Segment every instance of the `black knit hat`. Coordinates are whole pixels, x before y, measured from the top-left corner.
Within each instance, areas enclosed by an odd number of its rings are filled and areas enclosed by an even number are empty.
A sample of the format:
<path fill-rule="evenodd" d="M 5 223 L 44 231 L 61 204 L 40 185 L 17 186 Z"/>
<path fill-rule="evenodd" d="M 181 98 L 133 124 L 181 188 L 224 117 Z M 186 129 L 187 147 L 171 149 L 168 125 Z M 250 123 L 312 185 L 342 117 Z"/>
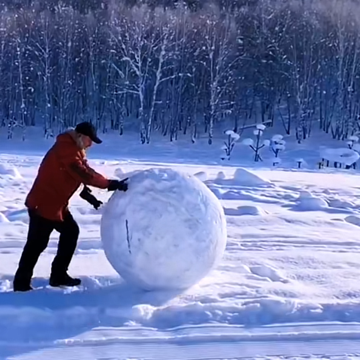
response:
<path fill-rule="evenodd" d="M 97 132 L 95 127 L 89 122 L 81 122 L 83 123 L 79 123 L 75 128 L 75 131 L 80 134 L 87 136 L 95 143 L 97 144 L 101 144 L 102 142 L 102 140 L 97 136 Z"/>

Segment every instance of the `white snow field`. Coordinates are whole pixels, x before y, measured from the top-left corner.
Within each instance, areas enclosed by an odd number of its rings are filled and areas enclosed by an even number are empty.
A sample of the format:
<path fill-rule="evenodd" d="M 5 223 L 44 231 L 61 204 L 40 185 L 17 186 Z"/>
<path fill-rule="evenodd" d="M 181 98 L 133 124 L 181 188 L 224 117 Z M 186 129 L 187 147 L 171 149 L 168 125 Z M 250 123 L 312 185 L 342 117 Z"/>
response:
<path fill-rule="evenodd" d="M 49 246 L 40 259 L 35 271 L 33 284 L 38 288 L 30 293 L 12 293 L 12 280 L 26 238 L 28 218 L 24 206 L 24 200 L 34 178 L 42 155 L 50 143 L 34 144 L 30 142 L 7 149 L 0 144 L 0 359 L 63 360 L 95 359 L 100 360 L 178 360 L 256 359 L 360 359 L 360 177 L 357 170 L 331 169 L 316 170 L 316 154 L 309 149 L 294 151 L 287 157 L 283 156 L 283 165 L 300 156 L 314 169 L 278 169 L 263 163 L 257 168 L 248 160 L 248 165 L 220 166 L 218 158 L 202 157 L 207 147 L 192 154 L 191 146 L 181 152 L 174 144 L 162 149 L 154 143 L 142 158 L 135 150 L 131 158 L 120 140 L 117 144 L 118 151 L 111 154 L 105 138 L 103 150 L 99 147 L 89 152 L 90 165 L 110 177 L 125 177 L 129 172 L 156 167 L 168 167 L 197 175 L 219 199 L 225 211 L 227 224 L 227 247 L 220 265 L 194 286 L 185 291 L 159 291 L 147 292 L 135 289 L 123 281 L 107 260 L 100 242 L 101 208 L 97 211 L 75 194 L 70 207 L 81 228 L 79 244 L 70 268 L 70 275 L 82 277 L 83 286 L 73 289 L 52 289 L 47 286 L 50 265 L 56 251 L 58 234 L 53 232 Z M 106 203 L 111 195 L 105 191 L 93 189 L 93 193 Z"/>

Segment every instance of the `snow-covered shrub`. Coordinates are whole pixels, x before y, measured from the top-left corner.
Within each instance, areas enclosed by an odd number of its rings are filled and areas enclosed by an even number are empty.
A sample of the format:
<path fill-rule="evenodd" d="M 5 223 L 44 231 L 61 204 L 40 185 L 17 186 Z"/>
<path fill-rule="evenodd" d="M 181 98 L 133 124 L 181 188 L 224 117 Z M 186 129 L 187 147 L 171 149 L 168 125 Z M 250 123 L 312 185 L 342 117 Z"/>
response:
<path fill-rule="evenodd" d="M 236 142 L 240 139 L 240 135 L 236 133 L 232 130 L 228 130 L 224 133 L 227 135 L 227 141 L 225 141 L 223 147 L 222 145 L 222 149 L 225 153 L 225 155 L 221 157 L 222 160 L 226 160 L 224 159 L 230 160 L 231 154 L 234 148 Z"/>
<path fill-rule="evenodd" d="M 257 162 L 260 160 L 262 161 L 261 157 L 260 156 L 259 151 L 263 148 L 270 145 L 270 141 L 269 140 L 265 140 L 261 142 L 261 138 L 265 129 L 266 129 L 266 126 L 262 124 L 258 124 L 257 123 L 256 128 L 253 132 L 256 137 L 255 142 L 253 139 L 249 138 L 244 139 L 242 142 L 243 145 L 248 146 L 253 150 L 255 154 L 254 161 Z"/>
<path fill-rule="evenodd" d="M 347 142 L 347 146 L 348 144 L 349 149 L 353 149 L 354 145 L 359 142 L 359 137 L 355 135 L 351 135 L 353 136 L 349 136 Z"/>
<path fill-rule="evenodd" d="M 279 135 L 274 135 L 271 140 L 271 148 L 276 158 L 278 157 L 280 152 L 284 150 L 285 150 L 285 146 L 286 142 L 287 141 L 283 140 L 283 136 L 278 134 Z"/>
<path fill-rule="evenodd" d="M 285 150 L 285 146 L 286 142 L 287 141 L 283 140 L 283 136 L 279 134 L 273 136 L 270 142 L 270 146 L 272 153 L 273 151 L 274 157 L 273 162 L 273 166 L 275 166 L 281 163 L 281 159 L 279 157 L 279 153 L 284 150 Z"/>

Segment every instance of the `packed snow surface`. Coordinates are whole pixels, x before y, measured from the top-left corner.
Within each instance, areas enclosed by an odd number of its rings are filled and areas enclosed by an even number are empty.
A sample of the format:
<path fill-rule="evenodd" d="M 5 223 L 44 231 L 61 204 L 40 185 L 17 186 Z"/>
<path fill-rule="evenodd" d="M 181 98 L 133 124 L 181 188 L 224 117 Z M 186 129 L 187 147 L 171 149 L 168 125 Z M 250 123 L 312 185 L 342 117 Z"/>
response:
<path fill-rule="evenodd" d="M 21 176 L 19 172 L 16 167 L 9 165 L 0 163 L 0 178 L 4 178 L 8 177 L 16 179 L 21 179 Z"/>
<path fill-rule="evenodd" d="M 132 175 L 128 180 L 128 192 L 117 191 L 112 195 L 103 212 L 101 226 L 101 237 L 105 253 L 113 267 L 127 282 L 146 290 L 163 289 L 182 289 L 194 285 L 210 272 L 221 260 L 225 249 L 227 236 L 226 221 L 223 209 L 219 201 L 211 191 L 196 177 L 170 169 L 148 169 Z"/>
<path fill-rule="evenodd" d="M 160 144 L 137 145 L 133 138 L 128 142 L 123 137 L 120 149 L 118 135 L 112 144 L 105 140 L 103 146 L 91 148 L 88 161 L 98 171 L 111 178 L 133 176 L 153 167 L 175 169 L 187 174 L 196 174 L 218 198 L 226 214 L 227 243 L 223 258 L 217 267 L 195 285 L 185 290 L 142 291 L 123 280 L 106 257 L 100 235 L 101 220 L 111 193 L 93 188 L 93 192 L 105 205 L 97 211 L 75 194 L 69 206 L 80 227 L 80 236 L 75 255 L 68 272 L 82 279 L 82 285 L 73 289 L 53 289 L 47 286 L 52 261 L 57 251 L 58 233 L 53 231 L 48 247 L 41 256 L 35 269 L 33 284 L 37 290 L 31 293 L 12 293 L 12 280 L 28 231 L 28 217 L 24 202 L 49 141 L 19 141 L 14 149 L 4 148 L 8 141 L 0 141 L 0 163 L 8 174 L 10 168 L 21 176 L 0 175 L 0 296 L 0 360 L 95 359 L 100 360 L 239 360 L 360 359 L 360 178 L 358 169 L 317 168 L 319 159 L 318 143 L 305 143 L 300 147 L 288 141 L 282 157 L 284 169 L 274 168 L 270 162 L 253 163 L 253 151 L 240 146 L 236 148 L 231 161 L 224 166 L 215 163 L 219 148 L 199 145 Z M 301 159 L 307 164 L 298 169 L 295 159 Z M 235 177 L 235 170 L 241 166 L 245 171 Z M 265 149 L 261 155 L 269 159 L 272 155 Z M 26 147 L 29 152 L 18 153 Z"/>

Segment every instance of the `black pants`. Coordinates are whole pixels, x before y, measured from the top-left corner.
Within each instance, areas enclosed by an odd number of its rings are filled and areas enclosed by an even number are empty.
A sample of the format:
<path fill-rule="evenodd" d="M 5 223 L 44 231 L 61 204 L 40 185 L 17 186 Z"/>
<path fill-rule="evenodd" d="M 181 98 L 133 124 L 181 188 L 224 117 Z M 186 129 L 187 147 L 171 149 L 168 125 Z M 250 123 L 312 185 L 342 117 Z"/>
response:
<path fill-rule="evenodd" d="M 41 254 L 46 248 L 48 245 L 50 236 L 53 230 L 57 230 L 60 234 L 57 253 L 52 264 L 51 275 L 54 276 L 62 276 L 66 273 L 76 248 L 79 234 L 79 227 L 69 211 L 63 221 L 63 222 L 52 221 L 44 218 L 30 211 L 29 214 L 30 217 L 27 241 L 23 250 L 19 263 L 18 269 L 15 275 L 14 282 L 30 283 L 33 273 L 34 268 Z"/>

